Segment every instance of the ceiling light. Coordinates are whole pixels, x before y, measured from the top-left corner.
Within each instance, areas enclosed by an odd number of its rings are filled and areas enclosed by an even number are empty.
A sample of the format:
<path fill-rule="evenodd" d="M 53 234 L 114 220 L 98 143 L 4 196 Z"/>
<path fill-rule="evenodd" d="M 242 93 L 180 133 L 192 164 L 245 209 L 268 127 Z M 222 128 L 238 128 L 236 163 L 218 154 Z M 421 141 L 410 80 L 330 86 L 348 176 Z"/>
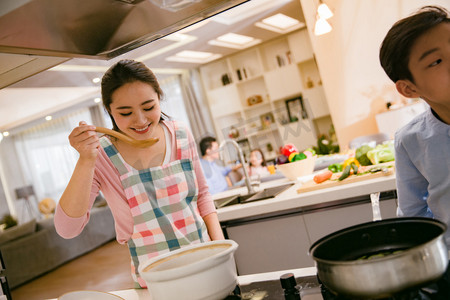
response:
<path fill-rule="evenodd" d="M 151 0 L 152 3 L 163 9 L 170 10 L 168 11 L 175 12 L 184 8 L 190 5 L 195 2 L 199 2 L 202 0 Z"/>
<path fill-rule="evenodd" d="M 214 40 L 212 40 L 208 41 L 208 44 L 218 46 L 231 48 L 238 49 L 242 49 L 250 47 L 255 45 L 261 42 L 261 40 L 251 37 L 243 35 L 233 33 L 229 33 L 218 37 Z"/>
<path fill-rule="evenodd" d="M 6 136 L 4 137 L 9 136 L 9 132 L 8 131 L 4 131 L 6 132 L 3 132 L 3 136 Z"/>
<path fill-rule="evenodd" d="M 246 20 L 256 15 L 267 11 L 271 11 L 288 3 L 294 0 L 251 0 L 253 1 L 248 1 L 216 15 L 211 18 L 212 21 L 227 25 L 231 25 L 241 21 Z"/>
<path fill-rule="evenodd" d="M 218 37 L 217 40 L 222 41 L 220 42 L 232 43 L 241 45 L 246 44 L 254 40 L 254 38 L 252 37 L 247 36 L 233 33 L 229 33 Z"/>
<path fill-rule="evenodd" d="M 303 22 L 280 13 L 272 16 L 264 19 L 260 22 L 255 23 L 255 26 L 268 30 L 283 34 L 304 27 L 305 25 Z"/>
<path fill-rule="evenodd" d="M 94 99 L 95 104 L 96 103 L 100 103 L 101 102 L 101 98 L 97 97 Z"/>
<path fill-rule="evenodd" d="M 93 78 L 92 81 L 94 83 L 98 83 L 102 80 L 100 78 L 96 77 L 97 78 Z"/>
<path fill-rule="evenodd" d="M 48 121 L 52 120 L 52 116 L 48 115 L 50 116 L 46 116 L 45 119 L 47 121 Z"/>
<path fill-rule="evenodd" d="M 333 15 L 332 11 L 331 11 L 327 5 L 327 4 L 321 2 L 321 3 L 318 8 L 318 14 L 320 18 L 327 19 L 331 18 Z"/>
<path fill-rule="evenodd" d="M 316 22 L 315 24 L 314 33 L 317 36 L 322 35 L 331 31 L 332 29 L 331 25 L 323 18 L 321 18 L 319 17 Z"/>
<path fill-rule="evenodd" d="M 171 61 L 183 62 L 190 63 L 206 63 L 221 57 L 223 55 L 208 52 L 186 50 L 179 52 L 173 56 L 166 58 L 166 60 Z"/>

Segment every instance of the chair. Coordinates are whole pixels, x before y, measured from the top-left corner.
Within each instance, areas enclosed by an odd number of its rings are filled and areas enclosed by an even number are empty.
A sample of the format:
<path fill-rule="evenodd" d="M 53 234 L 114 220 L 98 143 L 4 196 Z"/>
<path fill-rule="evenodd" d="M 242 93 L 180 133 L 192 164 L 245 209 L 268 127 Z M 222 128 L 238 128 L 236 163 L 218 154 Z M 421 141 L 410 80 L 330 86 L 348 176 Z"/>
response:
<path fill-rule="evenodd" d="M 371 147 L 375 147 L 375 146 L 384 142 L 390 139 L 388 134 L 384 133 L 378 133 L 374 134 L 356 137 L 349 142 L 349 148 L 351 149 L 355 149 L 365 144 L 369 144 Z"/>

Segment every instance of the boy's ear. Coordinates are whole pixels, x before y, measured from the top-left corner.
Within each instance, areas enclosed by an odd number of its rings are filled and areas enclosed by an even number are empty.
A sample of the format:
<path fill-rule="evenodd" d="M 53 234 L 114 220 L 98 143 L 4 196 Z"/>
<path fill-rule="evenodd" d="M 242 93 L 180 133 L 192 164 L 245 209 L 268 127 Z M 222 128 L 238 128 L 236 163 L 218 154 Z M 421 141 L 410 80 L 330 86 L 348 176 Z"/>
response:
<path fill-rule="evenodd" d="M 407 98 L 416 98 L 420 97 L 420 96 L 416 90 L 416 87 L 411 81 L 407 80 L 399 80 L 395 83 L 397 91 L 402 95 Z"/>

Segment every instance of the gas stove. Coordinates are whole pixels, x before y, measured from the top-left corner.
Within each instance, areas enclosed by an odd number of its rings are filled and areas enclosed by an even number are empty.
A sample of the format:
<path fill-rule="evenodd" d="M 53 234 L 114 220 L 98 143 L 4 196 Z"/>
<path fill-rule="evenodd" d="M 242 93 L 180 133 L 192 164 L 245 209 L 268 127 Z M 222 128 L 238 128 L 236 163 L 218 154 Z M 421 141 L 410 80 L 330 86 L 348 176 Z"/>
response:
<path fill-rule="evenodd" d="M 229 296 L 224 300 L 231 300 L 235 299 L 244 300 L 285 300 L 284 290 L 279 279 L 266 280 L 238 286 L 234 292 L 234 295 Z M 404 291 L 392 297 L 379 299 L 376 300 L 450 300 L 450 277 L 448 272 L 437 281 L 424 287 L 411 290 Z M 297 286 L 301 300 L 356 300 L 356 299 L 334 294 L 330 291 L 321 283 L 317 276 L 304 276 L 296 278 Z"/>

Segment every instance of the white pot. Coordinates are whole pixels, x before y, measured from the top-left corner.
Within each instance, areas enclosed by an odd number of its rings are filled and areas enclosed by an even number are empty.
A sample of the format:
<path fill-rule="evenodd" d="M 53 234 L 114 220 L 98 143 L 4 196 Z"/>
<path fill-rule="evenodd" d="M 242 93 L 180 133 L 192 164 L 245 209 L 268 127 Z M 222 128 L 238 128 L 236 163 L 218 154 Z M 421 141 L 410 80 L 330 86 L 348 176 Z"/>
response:
<path fill-rule="evenodd" d="M 158 256 L 140 264 L 138 271 L 147 284 L 148 290 L 152 297 L 152 300 L 177 300 L 181 299 L 188 300 L 218 300 L 223 299 L 233 291 L 237 284 L 237 275 L 234 257 L 234 253 L 238 247 L 237 243 L 231 240 L 222 240 L 220 241 L 212 241 L 198 244 L 190 245 L 168 253 Z"/>

